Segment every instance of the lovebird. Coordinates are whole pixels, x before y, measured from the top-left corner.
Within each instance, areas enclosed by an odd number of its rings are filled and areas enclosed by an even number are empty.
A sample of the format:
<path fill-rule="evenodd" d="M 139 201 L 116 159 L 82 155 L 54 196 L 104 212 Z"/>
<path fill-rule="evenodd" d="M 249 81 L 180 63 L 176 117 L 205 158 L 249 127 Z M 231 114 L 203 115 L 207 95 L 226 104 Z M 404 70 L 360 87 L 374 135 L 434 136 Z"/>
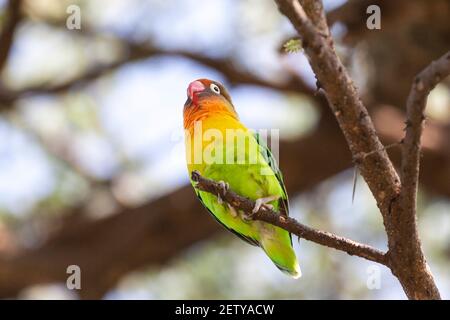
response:
<path fill-rule="evenodd" d="M 187 99 L 184 106 L 183 115 L 185 135 L 187 167 L 190 175 L 196 169 L 203 177 L 211 179 L 223 184 L 238 194 L 255 201 L 254 213 L 263 205 L 269 206 L 281 214 L 288 216 L 288 197 L 281 173 L 271 152 L 259 136 L 247 128 L 241 123 L 233 105 L 231 98 L 224 86 L 218 82 L 207 79 L 199 79 L 190 83 L 187 89 Z M 302 274 L 292 245 L 292 238 L 289 232 L 276 226 L 260 221 L 253 220 L 247 215 L 221 200 L 219 195 L 215 195 L 195 189 L 195 182 L 191 180 L 196 194 L 201 202 L 217 221 L 230 231 L 250 244 L 261 247 L 274 264 L 282 271 L 295 278 L 299 278 Z"/>

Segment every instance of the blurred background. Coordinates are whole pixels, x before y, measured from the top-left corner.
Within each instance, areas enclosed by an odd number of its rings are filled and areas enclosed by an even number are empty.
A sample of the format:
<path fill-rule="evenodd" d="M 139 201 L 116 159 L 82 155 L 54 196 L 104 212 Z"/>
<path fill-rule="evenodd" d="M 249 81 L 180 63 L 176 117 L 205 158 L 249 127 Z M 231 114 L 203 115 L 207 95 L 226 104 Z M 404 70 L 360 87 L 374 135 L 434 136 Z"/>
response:
<path fill-rule="evenodd" d="M 291 200 L 291 215 L 305 224 L 357 240 L 385 250 L 386 241 L 380 213 L 362 178 L 358 178 L 354 203 L 352 197 L 354 169 L 348 148 L 322 94 L 316 94 L 315 78 L 302 52 L 287 54 L 282 45 L 296 34 L 271 0 L 140 0 L 71 0 L 0 0 L 0 297 L 30 299 L 266 299 L 405 299 L 401 286 L 386 267 L 305 241 L 294 241 L 304 276 L 295 281 L 279 272 L 262 252 L 223 230 L 200 205 L 189 185 L 185 166 L 182 115 L 188 82 L 203 77 L 219 80 L 228 87 L 242 121 L 249 127 L 280 129 L 280 162 Z M 404 105 L 414 75 L 450 48 L 449 0 L 345 1 L 324 1 L 339 55 L 349 69 L 372 116 L 384 144 L 399 142 L 403 138 Z M 419 200 L 419 226 L 425 253 L 443 298 L 450 298 L 450 81 L 438 85 L 428 100 Z M 366 7 L 372 3 L 381 6 L 381 30 L 366 29 Z M 81 290 L 67 290 L 67 266 L 78 265 L 81 269 Z M 65 21 L 74 13 L 72 5 L 81 12 L 81 29 L 69 29 Z M 389 154 L 398 164 L 399 148 L 390 148 Z M 373 287 L 373 276 L 380 280 Z"/>

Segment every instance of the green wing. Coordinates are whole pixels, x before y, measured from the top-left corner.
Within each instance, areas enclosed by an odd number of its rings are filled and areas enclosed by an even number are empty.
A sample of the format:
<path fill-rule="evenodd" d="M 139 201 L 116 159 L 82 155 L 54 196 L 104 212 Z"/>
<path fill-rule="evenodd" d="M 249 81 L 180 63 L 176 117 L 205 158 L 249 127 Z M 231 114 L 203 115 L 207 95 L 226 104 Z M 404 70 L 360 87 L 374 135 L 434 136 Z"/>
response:
<path fill-rule="evenodd" d="M 267 146 L 264 140 L 261 139 L 258 133 L 255 133 L 255 138 L 260 148 L 261 153 L 266 161 L 272 169 L 283 191 L 284 195 L 280 200 L 281 205 L 279 208 L 280 214 L 285 216 L 289 216 L 289 201 L 288 196 L 284 182 L 282 173 L 271 151 Z M 292 234 L 289 233 L 289 237 L 292 245 Z"/>
<path fill-rule="evenodd" d="M 256 133 L 254 135 L 257 142 L 260 147 L 260 152 L 273 171 L 283 191 L 284 195 L 281 199 L 280 214 L 287 216 L 289 215 L 289 205 L 288 196 L 285 185 L 283 179 L 282 173 L 271 151 L 267 146 L 264 140 L 260 138 L 260 134 Z"/>
<path fill-rule="evenodd" d="M 265 178 L 254 173 L 259 168 L 258 164 L 249 166 L 232 164 L 214 164 L 206 166 L 203 170 L 200 170 L 204 176 L 217 181 L 223 180 L 228 182 L 232 190 L 251 199 L 256 199 L 257 190 L 264 187 L 261 184 L 269 183 L 276 184 L 279 191 L 280 198 L 276 207 L 280 214 L 287 216 L 289 211 L 287 195 L 283 181 L 282 175 L 272 154 L 261 138 L 257 135 L 250 134 L 249 137 L 256 143 L 258 148 L 253 150 L 258 150 L 262 161 L 260 165 L 269 166 L 274 174 Z M 260 240 L 260 233 L 258 225 L 254 223 L 245 221 L 231 217 L 225 208 L 217 203 L 217 196 L 195 189 L 195 184 L 193 184 L 197 196 L 202 203 L 213 217 L 226 228 L 247 242 L 254 245 L 259 245 Z M 251 148 L 246 150 L 252 150 Z"/>
<path fill-rule="evenodd" d="M 231 189 L 241 195 L 254 200 L 269 195 L 276 195 L 280 197 L 277 203 L 273 202 L 274 208 L 287 217 L 289 211 L 288 198 L 282 175 L 274 156 L 259 135 L 254 135 L 247 131 L 246 133 L 250 140 L 249 148 L 244 149 L 244 152 L 257 151 L 260 156 L 256 164 L 222 164 L 216 163 L 205 166 L 199 170 L 205 177 L 218 181 L 225 181 L 229 183 Z M 297 278 L 301 273 L 292 244 L 292 238 L 290 233 L 278 227 L 258 221 L 247 221 L 235 215 L 231 215 L 230 209 L 224 204 L 220 203 L 215 195 L 195 189 L 199 199 L 217 221 L 227 229 L 250 244 L 260 246 L 279 269 Z M 267 170 L 270 166 L 269 176 L 262 174 L 261 169 Z M 238 152 L 232 152 L 235 156 Z"/>
<path fill-rule="evenodd" d="M 216 216 L 208 207 L 204 202 L 199 192 L 194 187 L 196 195 L 202 204 L 214 218 L 217 222 L 218 222 L 227 230 L 231 232 L 237 236 L 241 239 L 250 244 L 255 246 L 259 246 L 259 242 L 258 241 L 239 232 L 233 229 L 228 227 L 220 220 L 216 217 Z"/>

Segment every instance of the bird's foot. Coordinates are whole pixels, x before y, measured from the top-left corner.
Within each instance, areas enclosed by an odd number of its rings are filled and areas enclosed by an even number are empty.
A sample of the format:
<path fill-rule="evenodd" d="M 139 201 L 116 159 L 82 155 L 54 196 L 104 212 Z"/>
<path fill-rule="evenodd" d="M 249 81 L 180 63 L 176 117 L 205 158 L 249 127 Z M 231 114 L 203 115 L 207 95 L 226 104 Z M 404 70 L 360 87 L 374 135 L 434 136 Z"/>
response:
<path fill-rule="evenodd" d="M 228 207 L 230 211 L 231 216 L 234 218 L 236 218 L 238 215 L 238 213 L 234 207 L 227 203 Z"/>
<path fill-rule="evenodd" d="M 229 187 L 229 185 L 228 183 L 221 180 L 218 183 L 223 194 L 224 194 L 228 191 Z M 223 201 L 220 195 L 220 193 L 217 194 L 218 202 L 221 206 L 223 203 Z"/>
<path fill-rule="evenodd" d="M 249 214 L 244 212 L 242 212 L 240 217 L 241 217 L 242 220 L 246 222 L 248 222 L 252 220 L 253 220 L 253 214 Z"/>
<path fill-rule="evenodd" d="M 254 214 L 259 211 L 262 206 L 264 206 L 270 209 L 273 209 L 273 206 L 270 204 L 268 203 L 277 200 L 281 197 L 279 196 L 267 196 L 269 197 L 260 198 L 255 201 L 255 205 L 252 211 L 252 214 Z"/>

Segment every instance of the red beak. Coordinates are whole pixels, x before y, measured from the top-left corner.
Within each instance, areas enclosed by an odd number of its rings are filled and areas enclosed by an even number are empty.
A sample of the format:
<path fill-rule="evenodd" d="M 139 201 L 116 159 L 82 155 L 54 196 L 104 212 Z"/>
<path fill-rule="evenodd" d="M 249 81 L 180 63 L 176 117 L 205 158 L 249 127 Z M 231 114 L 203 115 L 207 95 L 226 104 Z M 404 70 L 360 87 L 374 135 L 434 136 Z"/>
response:
<path fill-rule="evenodd" d="M 193 101 L 194 99 L 194 94 L 201 91 L 205 90 L 205 87 L 202 82 L 198 81 L 194 81 L 190 83 L 187 90 L 187 94 L 189 98 Z"/>

